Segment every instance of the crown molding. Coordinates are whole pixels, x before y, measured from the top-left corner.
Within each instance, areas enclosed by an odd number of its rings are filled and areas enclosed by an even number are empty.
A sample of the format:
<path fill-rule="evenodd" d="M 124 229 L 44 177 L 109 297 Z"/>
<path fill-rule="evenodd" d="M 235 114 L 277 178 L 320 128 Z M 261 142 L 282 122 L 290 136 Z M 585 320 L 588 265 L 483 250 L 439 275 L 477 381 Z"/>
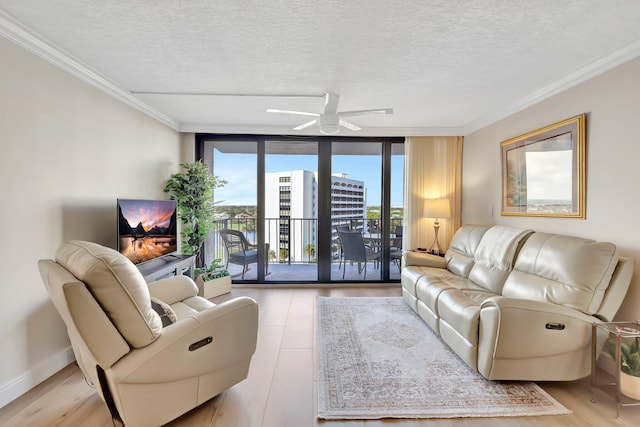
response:
<path fill-rule="evenodd" d="M 177 131 L 180 124 L 168 116 L 156 110 L 136 97 L 130 92 L 84 64 L 65 51 L 27 28 L 0 9 L 0 34 L 4 37 L 43 59 L 126 104 L 146 114 Z"/>
<path fill-rule="evenodd" d="M 509 107 L 492 114 L 487 115 L 469 123 L 461 128 L 461 135 L 465 136 L 490 125 L 498 121 L 543 101 L 555 95 L 565 91 L 577 85 L 640 56 L 640 38 L 622 48 L 607 55 L 583 67 L 513 103 Z"/>

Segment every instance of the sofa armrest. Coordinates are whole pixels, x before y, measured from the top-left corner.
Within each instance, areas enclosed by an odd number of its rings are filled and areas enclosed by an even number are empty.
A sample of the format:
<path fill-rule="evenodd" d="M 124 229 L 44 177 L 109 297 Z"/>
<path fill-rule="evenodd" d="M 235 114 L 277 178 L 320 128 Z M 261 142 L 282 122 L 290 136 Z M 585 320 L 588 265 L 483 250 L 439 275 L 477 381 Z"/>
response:
<path fill-rule="evenodd" d="M 107 374 L 117 381 L 123 383 L 165 382 L 204 375 L 251 359 L 256 347 L 258 320 L 258 305 L 253 299 L 246 297 L 239 297 L 217 305 L 203 311 L 179 320 L 177 323 L 167 326 L 157 340 L 148 346 L 131 351 L 127 357 L 117 362 Z M 193 345 L 200 342 L 209 342 L 193 350 Z"/>
<path fill-rule="evenodd" d="M 497 296 L 488 299 L 482 304 L 480 314 L 480 328 L 479 353 L 498 359 L 503 358 L 522 359 L 551 356 L 586 348 L 590 345 L 592 323 L 598 319 L 571 308 L 551 303 Z"/>
<path fill-rule="evenodd" d="M 439 256 L 420 252 L 408 251 L 404 253 L 404 266 L 420 266 L 425 267 L 446 268 L 446 262 L 444 258 Z"/>
<path fill-rule="evenodd" d="M 149 284 L 149 290 L 151 297 L 155 297 L 168 304 L 173 304 L 175 303 L 197 295 L 198 291 L 198 287 L 192 279 L 187 276 L 182 275 L 178 275 L 156 281 Z"/>

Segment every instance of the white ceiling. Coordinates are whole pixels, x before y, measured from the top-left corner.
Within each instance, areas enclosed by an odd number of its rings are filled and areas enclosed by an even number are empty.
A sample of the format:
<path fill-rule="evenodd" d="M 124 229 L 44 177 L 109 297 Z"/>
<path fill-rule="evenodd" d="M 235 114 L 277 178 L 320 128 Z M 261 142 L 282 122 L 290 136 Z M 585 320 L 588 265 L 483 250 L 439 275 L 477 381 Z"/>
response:
<path fill-rule="evenodd" d="M 266 108 L 322 112 L 324 92 L 341 94 L 339 110 L 394 108 L 395 114 L 355 117 L 349 119 L 364 129 L 358 132 L 341 129 L 341 136 L 465 135 L 471 132 L 640 55 L 640 0 L 526 0 L 407 0 L 403 1 L 355 0 L 161 0 L 113 1 L 61 0 L 0 0 L 0 34 L 179 131 L 318 135 L 317 126 L 294 132 L 292 128 L 310 119 L 301 116 L 267 113 Z"/>

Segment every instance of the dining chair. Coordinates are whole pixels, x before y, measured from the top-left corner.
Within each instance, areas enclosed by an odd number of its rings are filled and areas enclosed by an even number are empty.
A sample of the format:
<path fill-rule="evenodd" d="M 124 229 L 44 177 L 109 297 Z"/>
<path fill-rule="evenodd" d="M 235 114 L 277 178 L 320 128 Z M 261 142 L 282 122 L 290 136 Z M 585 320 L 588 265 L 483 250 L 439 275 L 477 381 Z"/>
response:
<path fill-rule="evenodd" d="M 401 261 L 403 245 L 402 243 L 403 237 L 403 226 L 396 226 L 394 232 L 394 236 L 391 240 L 390 247 L 390 259 L 401 271 Z"/>
<path fill-rule="evenodd" d="M 364 278 L 366 281 L 366 272 L 368 261 L 380 261 L 380 253 L 366 247 L 364 241 L 362 233 L 356 231 L 342 232 L 338 232 L 343 250 L 345 266 L 343 270 L 343 280 L 345 276 L 346 266 L 346 261 L 358 262 L 358 274 L 361 274 L 364 269 Z M 365 263 L 362 268 L 361 263 Z"/>
<path fill-rule="evenodd" d="M 343 259 L 344 258 L 343 253 L 344 253 L 340 237 L 338 237 L 339 247 L 339 269 L 342 267 Z M 341 232 L 347 232 L 351 231 L 350 226 L 348 225 L 338 225 L 334 227 L 339 236 L 340 231 Z"/>

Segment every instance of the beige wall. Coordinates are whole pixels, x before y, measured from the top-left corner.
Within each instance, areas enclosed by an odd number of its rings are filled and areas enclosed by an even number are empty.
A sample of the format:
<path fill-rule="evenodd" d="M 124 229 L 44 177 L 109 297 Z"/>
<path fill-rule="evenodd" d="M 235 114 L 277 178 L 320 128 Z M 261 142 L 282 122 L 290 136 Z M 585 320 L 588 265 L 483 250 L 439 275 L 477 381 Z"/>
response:
<path fill-rule="evenodd" d="M 637 188 L 640 178 L 640 59 L 636 59 L 470 135 L 465 138 L 463 153 L 463 223 L 499 224 L 574 235 L 613 242 L 618 246 L 622 255 L 636 259 L 636 267 L 630 294 L 618 314 L 620 320 L 640 320 L 640 206 Z M 555 219 L 500 216 L 501 192 L 500 142 L 580 113 L 587 113 L 587 156 L 586 219 Z M 494 216 L 489 215 L 490 205 L 494 208 Z"/>
<path fill-rule="evenodd" d="M 180 134 L 5 40 L 0 38 L 0 180 L 0 224 L 2 228 L 0 244 L 0 338 L 2 353 L 0 367 L 0 407 L 73 360 L 64 326 L 49 300 L 36 266 L 38 258 L 51 258 L 63 239 L 84 239 L 115 246 L 116 219 L 115 198 L 165 198 L 162 188 L 169 175 L 177 170 L 181 155 Z"/>

